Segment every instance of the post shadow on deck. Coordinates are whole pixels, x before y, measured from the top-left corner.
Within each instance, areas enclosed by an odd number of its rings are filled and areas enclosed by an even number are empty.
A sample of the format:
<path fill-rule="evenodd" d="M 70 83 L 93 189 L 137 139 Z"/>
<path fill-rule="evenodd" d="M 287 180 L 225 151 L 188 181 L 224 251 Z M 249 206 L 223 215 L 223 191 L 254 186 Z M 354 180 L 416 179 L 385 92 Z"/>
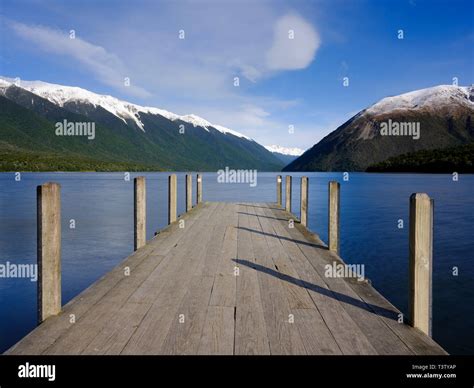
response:
<path fill-rule="evenodd" d="M 235 263 L 240 264 L 275 277 L 279 279 L 323 295 L 368 311 L 377 315 L 386 317 L 393 320 L 398 320 L 398 314 L 396 311 L 387 309 L 376 305 L 371 304 L 336 291 L 331 290 L 292 276 L 280 272 L 253 262 L 243 259 L 232 259 Z"/>
<path fill-rule="evenodd" d="M 38 323 L 42 322 L 49 317 L 60 313 L 61 309 L 61 202 L 60 185 L 56 183 L 47 183 L 37 187 L 37 243 L 38 287 L 37 291 L 38 305 Z M 433 250 L 433 220 L 434 202 L 426 193 L 415 193 L 410 196 L 410 246 L 409 267 L 410 281 L 409 295 L 411 324 L 430 337 L 432 330 L 432 272 Z M 146 189 L 144 177 L 137 177 L 134 181 L 134 193 L 135 245 L 136 249 L 146 244 Z M 368 305 L 353 298 L 320 287 L 244 260 L 237 260 L 237 262 L 276 276 L 282 279 L 331 296 L 335 295 L 338 300 L 363 307 Z M 329 182 L 329 218 L 330 246 L 339 248 L 339 192 L 340 188 L 338 182 Z M 169 219 L 176 218 L 176 174 L 169 176 Z M 197 174 L 197 202 L 202 201 L 202 176 Z M 377 306 L 368 306 L 373 310 L 389 312 Z M 287 179 L 290 183 L 289 189 L 291 194 L 291 179 Z M 331 246 L 331 234 L 333 243 Z"/>
<path fill-rule="evenodd" d="M 410 198 L 409 283 L 409 298 L 410 324 L 430 336 L 432 335 L 432 289 L 433 233 L 433 222 L 434 202 L 426 193 L 413 193 Z M 328 249 L 339 256 L 340 250 L 340 183 L 331 180 L 328 184 Z M 301 177 L 301 193 L 300 206 L 301 212 L 300 223 L 307 228 L 307 217 L 308 181 L 307 177 Z M 292 176 L 286 175 L 286 186 L 285 211 L 291 212 Z M 280 208 L 282 204 L 282 176 L 277 175 L 277 204 Z M 252 232 L 263 233 L 259 231 L 244 228 Z"/>

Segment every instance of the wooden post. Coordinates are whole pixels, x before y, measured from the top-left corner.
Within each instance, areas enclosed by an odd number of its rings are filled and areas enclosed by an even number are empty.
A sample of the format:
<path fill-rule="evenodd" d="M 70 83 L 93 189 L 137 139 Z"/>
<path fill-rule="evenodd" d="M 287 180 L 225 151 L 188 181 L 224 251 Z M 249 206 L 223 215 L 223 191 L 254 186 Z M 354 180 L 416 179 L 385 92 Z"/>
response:
<path fill-rule="evenodd" d="M 279 175 L 277 177 L 277 205 L 281 207 L 282 203 L 282 177 L 283 176 Z"/>
<path fill-rule="evenodd" d="M 292 186 L 292 177 L 288 175 L 286 177 L 286 188 L 285 186 L 286 191 L 286 195 L 285 202 L 286 200 L 285 209 L 287 212 L 291 212 Z"/>
<path fill-rule="evenodd" d="M 197 194 L 196 197 L 197 204 L 201 203 L 202 201 L 202 176 L 201 174 L 197 174 L 196 193 Z"/>
<path fill-rule="evenodd" d="M 410 196 L 410 215 L 409 268 L 410 289 L 409 296 L 409 307 L 412 326 L 416 327 L 429 336 L 432 336 L 432 266 L 433 244 L 433 202 L 427 194 L 423 193 L 415 193 Z"/>
<path fill-rule="evenodd" d="M 301 187 L 300 208 L 300 221 L 303 226 L 307 227 L 308 209 L 308 178 L 306 177 L 302 177 L 301 180 Z"/>
<path fill-rule="evenodd" d="M 136 177 L 134 180 L 134 251 L 140 248 L 146 244 L 146 184 L 145 177 Z"/>
<path fill-rule="evenodd" d="M 176 221 L 177 219 L 177 179 L 176 174 L 172 174 L 169 176 L 169 180 L 168 211 L 168 223 L 171 224 L 171 223 Z"/>
<path fill-rule="evenodd" d="M 329 185 L 328 222 L 328 230 L 329 250 L 339 254 L 340 242 L 340 184 L 335 181 L 330 181 Z"/>
<path fill-rule="evenodd" d="M 186 212 L 190 211 L 192 208 L 192 175 L 188 174 L 186 176 Z"/>
<path fill-rule="evenodd" d="M 38 296 L 38 323 L 42 322 L 49 317 L 59 314 L 61 310 L 61 200 L 60 196 L 61 188 L 59 184 L 55 183 L 47 183 L 37 187 L 37 248 L 38 282 L 37 286 Z"/>

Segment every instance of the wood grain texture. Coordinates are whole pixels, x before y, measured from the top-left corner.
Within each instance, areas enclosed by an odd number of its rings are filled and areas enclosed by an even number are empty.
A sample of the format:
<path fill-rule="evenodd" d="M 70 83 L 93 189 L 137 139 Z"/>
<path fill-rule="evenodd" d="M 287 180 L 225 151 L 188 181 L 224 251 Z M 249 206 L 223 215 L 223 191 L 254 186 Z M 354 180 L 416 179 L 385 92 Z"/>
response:
<path fill-rule="evenodd" d="M 7 354 L 197 354 L 205 355 L 326 354 L 446 354 L 442 348 L 421 331 L 397 320 L 399 312 L 368 283 L 356 279 L 326 276 L 325 266 L 334 262 L 343 263 L 341 258 L 327 248 L 320 239 L 297 222 L 291 224 L 287 221 L 295 216 L 274 204 L 202 202 L 180 217 L 184 221 L 184 229 L 175 221 L 112 270 L 64 306 L 60 314 L 49 318 L 9 350 Z"/>

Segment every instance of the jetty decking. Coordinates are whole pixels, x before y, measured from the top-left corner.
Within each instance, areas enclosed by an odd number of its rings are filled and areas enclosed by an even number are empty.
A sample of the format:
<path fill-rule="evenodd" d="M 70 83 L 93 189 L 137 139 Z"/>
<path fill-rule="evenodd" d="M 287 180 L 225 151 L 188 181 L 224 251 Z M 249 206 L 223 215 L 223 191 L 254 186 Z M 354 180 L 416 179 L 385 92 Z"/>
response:
<path fill-rule="evenodd" d="M 338 255 L 327 248 L 319 238 L 297 222 L 291 228 L 289 220 L 296 217 L 275 204 L 265 203 L 236 203 L 202 202 L 180 217 L 102 278 L 64 306 L 59 314 L 48 318 L 18 343 L 8 350 L 6 354 L 136 354 L 204 354 L 250 355 L 287 354 L 336 355 L 341 354 L 447 354 L 440 346 L 420 330 L 399 321 L 399 312 L 368 283 L 357 279 L 325 276 L 325 265 L 341 261 Z"/>

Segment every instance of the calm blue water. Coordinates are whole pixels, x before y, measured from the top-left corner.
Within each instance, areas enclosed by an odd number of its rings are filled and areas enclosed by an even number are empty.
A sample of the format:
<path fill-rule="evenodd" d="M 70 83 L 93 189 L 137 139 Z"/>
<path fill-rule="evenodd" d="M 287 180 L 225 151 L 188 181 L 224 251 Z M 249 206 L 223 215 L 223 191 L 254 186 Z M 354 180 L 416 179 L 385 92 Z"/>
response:
<path fill-rule="evenodd" d="M 452 354 L 474 354 L 474 175 L 461 175 L 458 182 L 453 182 L 450 175 L 392 174 L 375 174 L 351 173 L 349 181 L 343 181 L 341 173 L 309 173 L 309 227 L 327 241 L 327 181 L 338 180 L 341 184 L 341 255 L 348 263 L 364 263 L 367 277 L 371 279 L 374 286 L 398 308 L 407 314 L 408 286 L 408 199 L 412 192 L 427 192 L 435 201 L 434 270 L 433 283 L 434 300 L 433 337 Z M 14 174 L 4 173 L 0 175 L 0 262 L 36 263 L 36 185 L 51 181 L 62 184 L 62 252 L 63 304 L 68 301 L 112 268 L 133 251 L 133 176 L 144 175 L 147 179 L 147 235 L 151 239 L 155 231 L 165 226 L 167 218 L 167 173 L 132 174 L 130 183 L 123 180 L 123 173 L 24 173 L 20 182 L 15 181 Z M 0 351 L 4 351 L 36 326 L 36 284 L 27 279 L 0 279 Z M 257 186 L 253 188 L 243 184 L 217 184 L 216 174 L 204 174 L 204 201 L 275 201 L 275 173 L 259 173 Z M 178 174 L 178 210 L 181 214 L 185 209 L 184 187 L 184 174 Z M 299 209 L 299 174 L 293 174 L 293 209 Z M 405 220 L 405 227 L 398 230 L 397 223 L 399 219 Z M 452 276 L 453 266 L 459 267 L 459 276 Z M 69 229 L 70 219 L 75 219 L 76 229 Z"/>

